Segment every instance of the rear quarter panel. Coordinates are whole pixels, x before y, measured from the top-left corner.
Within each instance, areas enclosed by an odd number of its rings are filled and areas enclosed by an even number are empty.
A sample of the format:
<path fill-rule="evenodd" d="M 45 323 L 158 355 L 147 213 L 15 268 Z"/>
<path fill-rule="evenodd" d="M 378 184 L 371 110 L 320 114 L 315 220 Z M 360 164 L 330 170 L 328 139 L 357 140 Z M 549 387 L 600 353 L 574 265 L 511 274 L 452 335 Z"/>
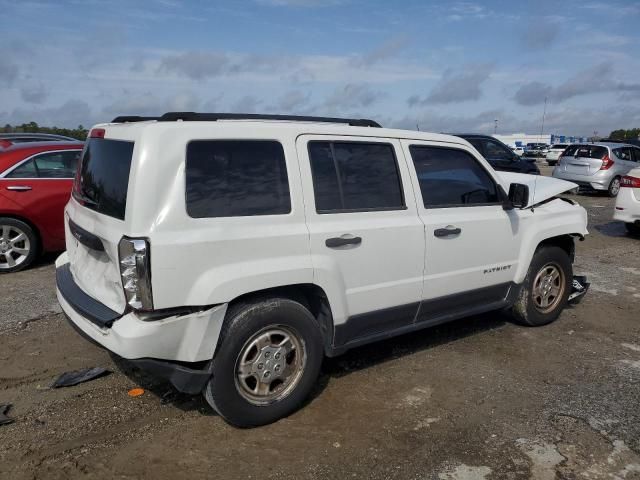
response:
<path fill-rule="evenodd" d="M 227 302 L 245 293 L 284 285 L 313 282 L 313 271 L 309 248 L 309 234 L 305 221 L 300 178 L 295 148 L 295 136 L 276 128 L 266 128 L 259 135 L 248 129 L 222 124 L 213 131 L 205 125 L 196 124 L 187 129 L 179 129 L 172 125 L 157 124 L 144 130 L 133 151 L 135 159 L 130 178 L 126 223 L 129 235 L 149 237 L 151 245 L 152 284 L 155 309 L 187 305 L 207 305 Z M 191 218 L 187 213 L 185 197 L 185 158 L 188 141 L 197 139 L 243 139 L 277 140 L 282 144 L 285 155 L 291 200 L 290 214 L 235 217 L 207 218 Z"/>

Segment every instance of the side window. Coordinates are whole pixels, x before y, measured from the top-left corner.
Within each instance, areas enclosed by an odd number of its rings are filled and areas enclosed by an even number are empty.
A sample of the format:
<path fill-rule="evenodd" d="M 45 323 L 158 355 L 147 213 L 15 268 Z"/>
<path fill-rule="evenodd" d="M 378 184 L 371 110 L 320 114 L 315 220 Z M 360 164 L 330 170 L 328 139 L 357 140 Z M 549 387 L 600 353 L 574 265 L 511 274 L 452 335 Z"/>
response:
<path fill-rule="evenodd" d="M 73 178 L 75 175 L 78 158 L 81 152 L 79 151 L 69 151 L 67 152 L 54 152 L 43 154 L 35 158 L 36 165 L 40 178 Z"/>
<path fill-rule="evenodd" d="M 29 160 L 18 167 L 8 174 L 6 178 L 41 178 L 45 179 L 50 178 L 72 179 L 75 176 L 78 159 L 81 151 L 65 151 L 63 152 L 50 152 L 39 155 Z"/>
<path fill-rule="evenodd" d="M 632 149 L 633 157 L 634 157 L 634 161 L 640 163 L 640 148 L 636 148 L 638 147 Z"/>
<path fill-rule="evenodd" d="M 33 178 L 37 178 L 38 174 L 35 162 L 33 158 L 22 164 L 7 174 L 5 178 L 21 178 L 26 179 Z"/>
<path fill-rule="evenodd" d="M 474 157 L 465 151 L 449 148 L 412 145 L 410 151 L 419 182 L 425 208 L 440 208 L 456 206 L 468 206 L 494 204 L 500 202 L 500 198 L 496 184 L 490 176 Z"/>
<path fill-rule="evenodd" d="M 310 141 L 308 145 L 313 181 L 316 209 L 318 213 L 327 213 L 345 211 L 384 210 L 403 209 L 405 206 L 400 177 L 394 152 L 393 145 L 383 143 Z"/>
<path fill-rule="evenodd" d="M 194 218 L 227 217 L 286 214 L 291 211 L 290 194 L 283 146 L 277 141 L 247 140 L 199 140 L 190 142 L 187 147 L 186 166 L 186 203 L 187 213 Z"/>
<path fill-rule="evenodd" d="M 504 160 L 509 160 L 513 158 L 513 153 L 498 143 L 494 141 L 490 140 L 485 140 L 485 157 L 489 159 Z"/>
<path fill-rule="evenodd" d="M 625 147 L 621 148 L 618 148 L 614 150 L 615 155 L 620 159 L 626 161 L 631 161 L 631 153 L 629 148 Z"/>

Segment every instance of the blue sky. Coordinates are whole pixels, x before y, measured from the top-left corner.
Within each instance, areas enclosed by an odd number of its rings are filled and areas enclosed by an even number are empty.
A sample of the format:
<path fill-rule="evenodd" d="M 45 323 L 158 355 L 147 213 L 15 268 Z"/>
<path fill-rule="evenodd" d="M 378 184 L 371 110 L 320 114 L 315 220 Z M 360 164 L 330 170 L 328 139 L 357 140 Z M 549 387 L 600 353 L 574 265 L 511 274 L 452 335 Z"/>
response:
<path fill-rule="evenodd" d="M 3 47 L 0 62 L 0 124 L 35 120 L 40 124 L 63 126 L 91 125 L 121 114 L 153 115 L 172 110 L 308 114 L 369 117 L 389 126 L 435 131 L 493 132 L 494 119 L 498 119 L 498 133 L 539 132 L 545 97 L 548 101 L 544 132 L 584 135 L 640 126 L 640 1 L 476 1 L 278 0 L 197 1 L 163 0 L 64 0 L 48 2 L 37 0 L 0 0 L 0 37 Z"/>

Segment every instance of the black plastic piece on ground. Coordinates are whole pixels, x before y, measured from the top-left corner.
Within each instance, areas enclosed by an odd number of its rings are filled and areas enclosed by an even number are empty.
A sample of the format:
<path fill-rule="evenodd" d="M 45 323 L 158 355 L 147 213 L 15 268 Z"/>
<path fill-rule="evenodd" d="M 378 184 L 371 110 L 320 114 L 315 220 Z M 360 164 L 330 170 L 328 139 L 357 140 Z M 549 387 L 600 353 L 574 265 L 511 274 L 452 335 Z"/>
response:
<path fill-rule="evenodd" d="M 10 404 L 2 404 L 4 405 L 0 405 L 0 426 L 3 425 L 10 424 L 14 422 L 14 420 L 6 416 L 7 412 L 11 409 L 12 405 Z"/>
<path fill-rule="evenodd" d="M 70 387 L 82 383 L 107 375 L 112 372 L 104 368 L 100 367 L 96 367 L 92 368 L 76 371 L 66 372 L 59 376 L 57 380 L 50 386 L 53 388 Z"/>
<path fill-rule="evenodd" d="M 568 302 L 570 304 L 578 304 L 582 299 L 587 292 L 589 288 L 590 284 L 587 280 L 586 276 L 582 276 L 574 275 L 572 282 L 572 289 L 570 295 L 569 293 Z"/>
<path fill-rule="evenodd" d="M 147 358 L 142 359 L 126 360 L 129 363 L 154 376 L 168 380 L 178 391 L 188 394 L 198 394 L 202 392 L 211 377 L 211 372 L 207 369 L 194 369 L 172 362 Z"/>
<path fill-rule="evenodd" d="M 56 270 L 56 281 L 57 287 L 63 297 L 76 312 L 88 320 L 102 328 L 110 328 L 115 320 L 119 319 L 121 315 L 91 297 L 87 294 L 76 284 L 71 273 L 69 263 L 63 265 Z"/>

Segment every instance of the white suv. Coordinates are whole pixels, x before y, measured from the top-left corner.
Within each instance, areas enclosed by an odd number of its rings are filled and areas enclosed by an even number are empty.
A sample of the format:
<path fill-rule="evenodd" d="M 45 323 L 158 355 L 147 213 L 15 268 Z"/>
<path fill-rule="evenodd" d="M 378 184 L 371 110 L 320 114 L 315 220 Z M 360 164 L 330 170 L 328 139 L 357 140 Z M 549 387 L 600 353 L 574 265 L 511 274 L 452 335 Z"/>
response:
<path fill-rule="evenodd" d="M 520 323 L 543 325 L 558 318 L 571 290 L 574 240 L 587 234 L 585 209 L 556 195 L 576 187 L 572 183 L 545 177 L 495 172 L 468 142 L 458 137 L 383 128 L 369 120 L 222 114 L 169 113 L 157 118 L 121 117 L 90 131 L 66 213 L 67 250 L 56 262 L 58 300 L 72 324 L 86 336 L 123 358 L 167 379 L 181 392 L 203 393 L 211 406 L 230 423 L 240 426 L 261 425 L 290 414 L 304 401 L 317 379 L 324 355 L 335 356 L 353 347 L 481 312 L 508 308 Z"/>

